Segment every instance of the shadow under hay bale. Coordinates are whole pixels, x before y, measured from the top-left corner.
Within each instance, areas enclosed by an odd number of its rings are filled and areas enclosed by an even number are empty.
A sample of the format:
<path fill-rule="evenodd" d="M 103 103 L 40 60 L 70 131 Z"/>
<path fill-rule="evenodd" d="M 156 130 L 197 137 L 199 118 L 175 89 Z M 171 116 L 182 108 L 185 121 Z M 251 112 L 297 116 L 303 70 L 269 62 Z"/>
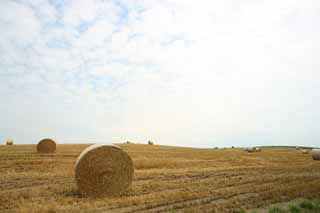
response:
<path fill-rule="evenodd" d="M 311 152 L 313 160 L 320 160 L 320 149 L 313 149 Z"/>
<path fill-rule="evenodd" d="M 85 197 L 98 197 L 119 196 L 128 189 L 131 185 L 134 172 L 134 167 L 130 156 L 119 147 L 115 145 L 96 144 L 88 147 L 82 151 L 77 160 L 75 166 L 75 177 L 78 189 L 80 194 Z"/>
<path fill-rule="evenodd" d="M 42 139 L 37 145 L 37 152 L 42 153 L 51 153 L 55 152 L 56 148 L 56 142 L 54 140 L 47 138 L 46 139 Z"/>

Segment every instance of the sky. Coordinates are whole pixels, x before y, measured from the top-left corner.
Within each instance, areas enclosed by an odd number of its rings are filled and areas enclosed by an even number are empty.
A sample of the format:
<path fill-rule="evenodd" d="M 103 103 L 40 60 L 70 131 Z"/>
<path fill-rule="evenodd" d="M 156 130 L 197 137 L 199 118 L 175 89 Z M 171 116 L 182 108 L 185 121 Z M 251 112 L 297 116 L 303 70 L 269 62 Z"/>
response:
<path fill-rule="evenodd" d="M 93 143 L 134 141 L 145 143 L 150 139 L 157 144 L 199 147 L 215 147 L 267 145 L 320 146 L 320 0 L 226 0 L 222 1 L 206 0 L 195 1 L 185 0 L 1 0 L 0 5 L 0 142 L 12 138 L 16 144 L 33 144 L 45 137 L 55 138 L 58 143 Z"/>

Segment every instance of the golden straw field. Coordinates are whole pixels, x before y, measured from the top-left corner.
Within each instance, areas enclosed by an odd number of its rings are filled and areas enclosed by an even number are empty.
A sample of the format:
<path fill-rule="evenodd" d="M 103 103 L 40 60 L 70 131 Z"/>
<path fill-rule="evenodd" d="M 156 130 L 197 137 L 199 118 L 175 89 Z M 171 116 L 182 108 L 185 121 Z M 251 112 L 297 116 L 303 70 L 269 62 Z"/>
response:
<path fill-rule="evenodd" d="M 12 211 L 27 212 L 74 212 L 78 211 L 95 212 L 231 212 L 238 212 L 242 209 L 252 209 L 265 207 L 273 203 L 284 202 L 299 198 L 320 198 L 320 161 L 314 161 L 309 154 L 302 154 L 300 150 L 289 148 L 262 148 L 262 152 L 249 153 L 237 148 L 231 149 L 206 149 L 184 148 L 154 145 L 126 144 L 120 145 L 132 158 L 135 170 L 132 186 L 126 193 L 119 197 L 94 199 L 81 197 L 77 190 L 74 177 L 74 164 L 79 154 L 87 145 L 58 145 L 56 152 L 52 154 L 40 154 L 36 152 L 36 145 L 26 145 L 0 146 L 0 212 Z"/>

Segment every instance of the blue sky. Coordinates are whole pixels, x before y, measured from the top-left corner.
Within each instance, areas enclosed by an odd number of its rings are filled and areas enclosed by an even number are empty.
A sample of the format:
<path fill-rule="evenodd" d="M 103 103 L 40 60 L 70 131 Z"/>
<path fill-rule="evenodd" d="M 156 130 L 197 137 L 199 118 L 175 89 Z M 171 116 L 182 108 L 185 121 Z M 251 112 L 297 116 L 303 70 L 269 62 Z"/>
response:
<path fill-rule="evenodd" d="M 144 142 L 152 140 L 160 144 L 200 147 L 213 146 L 294 145 L 320 146 L 320 2 L 316 0 L 299 1 L 295 0 L 275 1 L 253 0 L 200 1 L 196 3 L 190 0 L 166 0 L 162 1 L 148 0 L 72 0 L 68 1 L 58 0 L 5 0 L 0 2 L 0 141 L 13 138 L 16 143 L 35 143 L 43 137 L 52 137 L 61 143 L 116 142 L 130 140 Z"/>

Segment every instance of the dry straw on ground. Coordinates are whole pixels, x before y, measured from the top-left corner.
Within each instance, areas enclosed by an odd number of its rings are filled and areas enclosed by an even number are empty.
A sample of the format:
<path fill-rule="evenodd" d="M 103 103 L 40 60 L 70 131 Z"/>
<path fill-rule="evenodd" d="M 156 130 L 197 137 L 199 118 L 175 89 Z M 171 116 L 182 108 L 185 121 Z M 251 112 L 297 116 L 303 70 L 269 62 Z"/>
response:
<path fill-rule="evenodd" d="M 313 149 L 311 153 L 312 155 L 313 160 L 320 160 L 320 149 Z"/>
<path fill-rule="evenodd" d="M 320 161 L 312 160 L 311 155 L 304 155 L 288 147 L 262 147 L 262 153 L 247 153 L 239 149 L 233 150 L 225 150 L 203 149 L 141 144 L 127 145 L 120 145 L 132 158 L 136 170 L 131 190 L 127 191 L 120 197 L 106 198 L 102 199 L 80 198 L 75 189 L 74 169 L 76 157 L 89 145 L 79 144 L 66 145 L 58 143 L 55 156 L 31 153 L 35 151 L 35 145 L 26 145 L 0 146 L 0 212 L 108 212 L 209 212 L 239 212 L 240 208 L 252 209 L 266 207 L 273 203 L 282 202 L 283 198 L 289 201 L 301 196 L 317 198 L 320 194 Z M 14 144 L 19 142 L 14 140 Z M 6 140 L 1 143 L 5 144 Z"/>
<path fill-rule="evenodd" d="M 6 142 L 6 145 L 13 145 L 13 140 L 12 139 L 8 139 Z"/>
<path fill-rule="evenodd" d="M 56 142 L 54 140 L 46 138 L 47 139 L 43 139 L 38 143 L 37 147 L 37 151 L 41 153 L 51 153 L 55 152 L 56 148 Z"/>
<path fill-rule="evenodd" d="M 95 144 L 97 145 L 92 145 L 83 150 L 77 160 L 75 167 L 75 177 L 79 192 L 84 196 L 96 197 L 117 196 L 123 193 L 131 185 L 134 171 L 133 163 L 129 155 L 118 146 L 113 145 Z"/>

